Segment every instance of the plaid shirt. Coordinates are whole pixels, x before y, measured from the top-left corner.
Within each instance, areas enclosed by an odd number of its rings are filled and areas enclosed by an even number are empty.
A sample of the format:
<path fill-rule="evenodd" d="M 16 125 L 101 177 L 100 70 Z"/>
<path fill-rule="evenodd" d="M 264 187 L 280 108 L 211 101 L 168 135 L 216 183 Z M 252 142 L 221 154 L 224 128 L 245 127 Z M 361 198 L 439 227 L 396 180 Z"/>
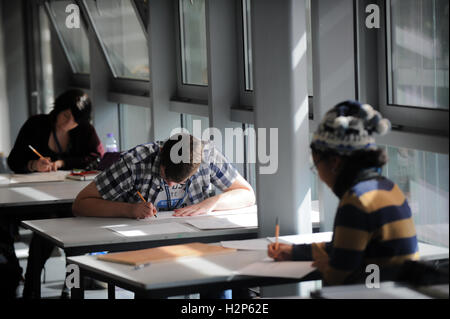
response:
<path fill-rule="evenodd" d="M 165 191 L 165 182 L 160 174 L 160 148 L 164 144 L 161 142 L 140 145 L 130 150 L 122 155 L 120 160 L 115 163 L 96 177 L 94 181 L 99 192 L 103 199 L 114 201 L 118 201 L 134 203 L 142 201 L 137 192 L 138 190 L 147 201 L 154 203 L 160 191 Z M 222 153 L 215 148 L 212 142 L 202 142 L 204 147 L 202 161 L 196 173 L 189 178 L 190 181 L 185 202 L 189 205 L 199 203 L 207 198 L 215 195 L 215 190 L 214 186 L 223 191 L 229 188 L 236 178 L 238 173 L 236 169 L 229 163 Z"/>

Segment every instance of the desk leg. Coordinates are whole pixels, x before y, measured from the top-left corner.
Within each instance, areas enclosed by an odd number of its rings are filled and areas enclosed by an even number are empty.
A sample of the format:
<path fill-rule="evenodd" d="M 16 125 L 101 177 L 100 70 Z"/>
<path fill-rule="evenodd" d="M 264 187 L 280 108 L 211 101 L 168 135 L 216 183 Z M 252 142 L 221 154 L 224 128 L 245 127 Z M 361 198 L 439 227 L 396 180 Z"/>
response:
<path fill-rule="evenodd" d="M 115 285 L 113 283 L 109 282 L 108 283 L 108 299 L 113 299 L 111 300 L 115 299 Z"/>

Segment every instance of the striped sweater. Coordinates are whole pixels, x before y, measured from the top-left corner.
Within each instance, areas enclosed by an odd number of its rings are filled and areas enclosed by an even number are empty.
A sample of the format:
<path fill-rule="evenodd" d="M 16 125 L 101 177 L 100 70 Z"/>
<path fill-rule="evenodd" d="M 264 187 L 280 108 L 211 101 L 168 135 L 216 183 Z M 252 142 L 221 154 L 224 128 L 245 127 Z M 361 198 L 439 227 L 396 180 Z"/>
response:
<path fill-rule="evenodd" d="M 324 280 L 328 285 L 345 283 L 351 274 L 359 271 L 369 264 L 375 264 L 379 267 L 397 265 L 405 261 L 418 259 L 418 246 L 415 229 L 410 208 L 404 195 L 397 185 L 385 178 L 381 178 L 365 180 L 353 185 L 341 198 L 335 218 L 333 236 L 331 243 L 317 243 L 310 245 L 293 245 L 293 260 L 316 260 L 324 256 L 329 259 L 325 267 L 320 269 Z"/>

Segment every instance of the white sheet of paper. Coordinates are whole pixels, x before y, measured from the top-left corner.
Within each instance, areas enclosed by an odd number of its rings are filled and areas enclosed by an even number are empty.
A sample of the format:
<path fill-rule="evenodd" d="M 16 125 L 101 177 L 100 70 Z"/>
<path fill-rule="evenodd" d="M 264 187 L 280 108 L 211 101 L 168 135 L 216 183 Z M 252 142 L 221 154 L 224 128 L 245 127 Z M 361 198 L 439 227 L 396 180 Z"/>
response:
<path fill-rule="evenodd" d="M 255 239 L 244 240 L 226 241 L 221 241 L 221 243 L 222 247 L 238 249 L 239 250 L 267 250 L 268 245 L 272 242 L 267 239 L 268 238 L 259 238 Z"/>
<path fill-rule="evenodd" d="M 315 242 L 330 242 L 332 239 L 333 232 L 324 232 L 322 233 L 314 233 L 308 234 L 294 235 L 282 236 L 279 240 L 280 243 L 295 244 L 309 244 Z M 275 237 L 271 237 L 268 239 L 275 243 Z"/>
<path fill-rule="evenodd" d="M 256 205 L 253 206 L 240 209 L 230 210 L 218 211 L 214 211 L 210 213 L 201 215 L 189 216 L 182 217 L 174 216 L 173 217 L 174 211 L 161 211 L 157 213 L 157 217 L 152 217 L 141 219 L 140 220 L 140 221 L 144 221 L 161 220 L 174 218 L 178 219 L 183 218 L 197 218 L 209 216 L 226 216 L 233 215 L 250 214 L 254 214 L 257 212 L 256 207 Z"/>
<path fill-rule="evenodd" d="M 61 181 L 65 180 L 67 175 L 70 174 L 70 171 L 58 171 L 54 172 L 38 172 L 26 174 L 11 174 L 10 179 L 10 183 L 21 183 L 40 182 L 57 181 Z"/>
<path fill-rule="evenodd" d="M 257 227 L 257 214 L 240 214 L 239 215 L 211 216 L 195 219 L 188 220 L 185 222 L 197 228 L 205 230 L 210 229 L 225 229 L 234 228 L 253 227 Z"/>
<path fill-rule="evenodd" d="M 195 230 L 189 227 L 179 223 L 163 223 L 159 224 L 151 224 L 139 226 L 125 226 L 121 227 L 113 226 L 107 228 L 110 230 L 116 232 L 124 236 L 128 237 L 145 236 L 163 234 L 175 233 L 194 232 Z"/>
<path fill-rule="evenodd" d="M 266 260 L 264 261 L 258 262 L 250 264 L 239 270 L 237 273 L 241 275 L 259 276 L 268 277 L 295 278 L 301 278 L 305 276 L 311 272 L 315 269 L 310 261 L 290 261 L 276 262 L 272 260 Z"/>

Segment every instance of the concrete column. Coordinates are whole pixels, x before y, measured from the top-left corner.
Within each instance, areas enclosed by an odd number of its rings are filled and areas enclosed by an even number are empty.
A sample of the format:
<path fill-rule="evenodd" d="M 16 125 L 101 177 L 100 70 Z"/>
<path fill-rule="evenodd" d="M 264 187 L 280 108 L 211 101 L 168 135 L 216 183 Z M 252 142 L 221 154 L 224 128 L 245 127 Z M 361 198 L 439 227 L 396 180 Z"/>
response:
<path fill-rule="evenodd" d="M 239 160 L 240 155 L 243 159 L 243 147 L 238 147 L 239 138 L 226 138 L 226 133 L 232 130 L 242 130 L 242 123 L 234 122 L 230 121 L 231 107 L 239 103 L 239 91 L 238 62 L 238 56 L 236 36 L 237 32 L 236 27 L 236 1 L 222 0 L 208 0 L 206 4 L 207 54 L 208 58 L 208 98 L 209 120 L 210 126 L 219 129 L 222 135 L 222 141 L 215 141 L 217 145 L 222 148 L 221 150 L 243 175 L 243 161 Z"/>
<path fill-rule="evenodd" d="M 152 113 L 151 140 L 163 140 L 168 138 L 172 129 L 180 127 L 180 115 L 169 111 L 170 100 L 176 91 L 176 78 L 177 74 L 176 69 L 176 39 L 174 39 L 175 31 L 175 23 L 174 2 L 165 0 L 149 0 L 149 24 L 148 28 L 150 67 L 150 94 Z"/>
<path fill-rule="evenodd" d="M 338 103 L 347 100 L 356 98 L 356 67 L 354 27 L 354 0 L 321 0 L 312 2 L 312 29 L 315 34 L 313 42 L 314 120 L 314 131 L 318 124 L 328 110 Z M 320 218 L 321 222 L 320 231 L 331 231 L 333 226 L 334 218 L 338 203 L 338 199 L 324 183 L 318 184 Z"/>
<path fill-rule="evenodd" d="M 262 128 L 268 130 L 272 128 L 278 130 L 278 140 L 270 145 L 271 149 L 267 153 L 278 152 L 278 170 L 270 174 L 261 174 L 268 170 L 262 162 L 259 154 L 257 166 L 258 209 L 259 234 L 261 237 L 274 235 L 276 217 L 279 217 L 281 235 L 312 233 L 311 212 L 311 188 L 309 166 L 309 132 L 307 84 L 306 27 L 305 2 L 296 0 L 253 0 L 251 4 L 253 12 L 253 44 L 255 99 L 255 123 L 257 128 L 258 154 L 262 150 L 261 140 L 263 136 Z M 264 296 L 282 295 L 299 293 L 285 286 L 279 288 L 264 288 Z M 269 132 L 265 133 L 269 145 Z"/>

